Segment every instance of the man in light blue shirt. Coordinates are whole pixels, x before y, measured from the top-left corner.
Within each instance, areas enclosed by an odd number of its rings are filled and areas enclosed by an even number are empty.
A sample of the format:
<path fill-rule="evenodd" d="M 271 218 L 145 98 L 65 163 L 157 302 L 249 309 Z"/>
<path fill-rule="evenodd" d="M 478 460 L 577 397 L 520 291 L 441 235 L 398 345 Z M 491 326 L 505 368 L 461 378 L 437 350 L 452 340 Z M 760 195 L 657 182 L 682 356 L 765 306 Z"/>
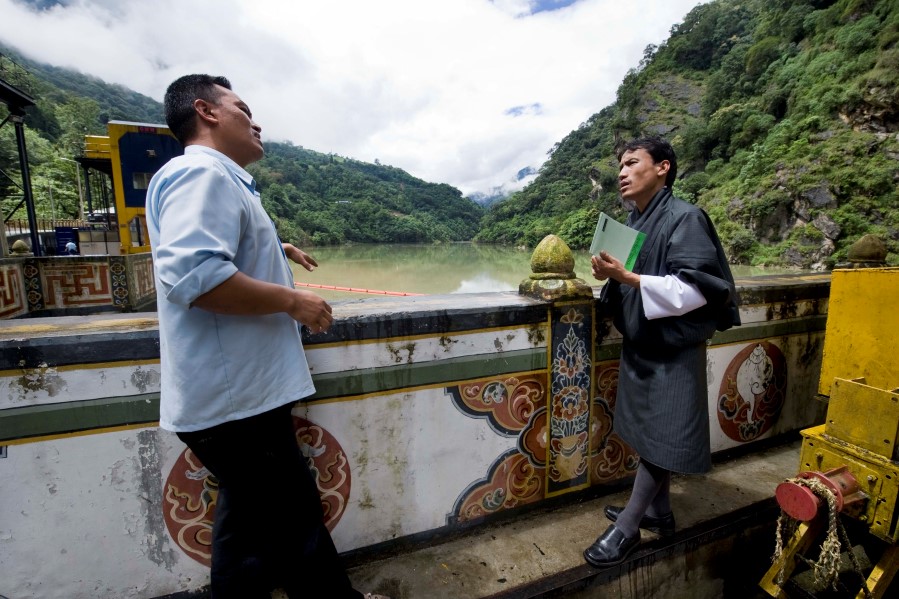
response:
<path fill-rule="evenodd" d="M 311 271 L 316 261 L 292 245 L 281 244 L 245 166 L 262 158 L 261 128 L 253 120 L 249 108 L 232 90 L 227 78 L 188 74 L 172 83 L 165 94 L 166 120 L 171 131 L 185 147 L 185 153 L 167 163 L 154 175 L 147 193 L 147 217 L 157 285 L 162 377 L 160 426 L 176 433 L 219 481 L 213 530 L 211 587 L 213 599 L 269 597 L 270 590 L 281 586 L 291 598 L 309 596 L 310 588 L 326 584 L 328 597 L 362 597 L 350 584 L 323 520 L 319 492 L 295 440 L 291 410 L 296 401 L 314 392 L 300 336 L 299 323 L 314 333 L 325 331 L 332 323 L 331 307 L 315 293 L 295 289 L 288 257 Z"/>
<path fill-rule="evenodd" d="M 247 284 L 275 294 L 303 294 L 293 289 L 293 276 L 271 221 L 262 206 L 251 175 L 224 154 L 205 145 L 187 145 L 184 155 L 166 164 L 150 182 L 147 199 L 147 216 L 157 282 L 162 301 L 158 304 L 163 372 L 160 426 L 176 432 L 194 431 L 259 414 L 314 393 L 297 322 L 286 312 L 267 313 L 261 299 L 248 294 L 244 300 L 219 288 Z M 319 330 L 326 328 L 330 318 L 326 303 L 322 302 Z M 213 295 L 221 295 L 219 304 L 207 304 Z"/>

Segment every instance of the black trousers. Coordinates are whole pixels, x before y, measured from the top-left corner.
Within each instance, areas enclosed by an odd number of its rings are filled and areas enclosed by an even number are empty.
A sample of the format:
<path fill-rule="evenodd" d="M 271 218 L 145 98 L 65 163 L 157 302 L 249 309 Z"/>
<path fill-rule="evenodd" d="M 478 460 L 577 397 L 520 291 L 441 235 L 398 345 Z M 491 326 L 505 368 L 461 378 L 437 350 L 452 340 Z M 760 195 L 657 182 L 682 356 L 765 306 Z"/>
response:
<path fill-rule="evenodd" d="M 319 493 L 306 461 L 300 451 L 295 437 L 290 404 L 256 416 L 178 435 L 218 480 L 219 490 L 215 507 L 212 544 L 211 589 L 213 599 L 269 599 L 271 589 L 282 587 L 292 599 L 312 597 L 358 598 L 362 595 L 353 589 L 324 522 Z"/>

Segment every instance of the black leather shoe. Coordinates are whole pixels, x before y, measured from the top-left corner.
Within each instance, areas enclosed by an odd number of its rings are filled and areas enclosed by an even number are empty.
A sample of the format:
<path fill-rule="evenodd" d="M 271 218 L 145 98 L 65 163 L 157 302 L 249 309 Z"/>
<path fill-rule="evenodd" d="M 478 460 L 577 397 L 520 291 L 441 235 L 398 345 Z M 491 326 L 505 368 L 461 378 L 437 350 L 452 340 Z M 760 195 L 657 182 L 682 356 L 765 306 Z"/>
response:
<path fill-rule="evenodd" d="M 664 537 L 671 536 L 675 533 L 675 521 L 673 511 L 660 517 L 643 516 L 639 524 L 639 528 L 652 532 Z M 625 508 L 621 506 L 606 506 L 604 509 L 605 516 L 612 522 L 616 522 L 620 514 Z"/>
<path fill-rule="evenodd" d="M 640 542 L 640 534 L 627 538 L 622 531 L 613 523 L 593 544 L 584 551 L 584 558 L 590 565 L 600 568 L 612 566 L 622 563 Z"/>

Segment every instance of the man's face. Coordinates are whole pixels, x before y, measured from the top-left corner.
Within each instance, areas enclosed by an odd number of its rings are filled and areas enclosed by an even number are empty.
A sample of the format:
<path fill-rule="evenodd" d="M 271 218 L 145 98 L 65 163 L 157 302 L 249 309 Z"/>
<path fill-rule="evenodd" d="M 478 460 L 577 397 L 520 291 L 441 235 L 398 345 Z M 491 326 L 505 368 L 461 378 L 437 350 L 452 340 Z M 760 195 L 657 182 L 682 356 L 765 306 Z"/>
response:
<path fill-rule="evenodd" d="M 261 127 L 253 121 L 250 109 L 233 91 L 223 87 L 219 87 L 220 95 L 215 103 L 210 105 L 211 109 L 219 121 L 215 132 L 217 149 L 228 156 L 242 167 L 246 166 L 261 159 L 265 155 L 261 139 Z"/>
<path fill-rule="evenodd" d="M 622 199 L 632 201 L 641 212 L 657 192 L 664 186 L 666 177 L 670 164 L 666 159 L 655 164 L 649 153 L 641 148 L 623 153 L 620 162 L 619 189 Z"/>

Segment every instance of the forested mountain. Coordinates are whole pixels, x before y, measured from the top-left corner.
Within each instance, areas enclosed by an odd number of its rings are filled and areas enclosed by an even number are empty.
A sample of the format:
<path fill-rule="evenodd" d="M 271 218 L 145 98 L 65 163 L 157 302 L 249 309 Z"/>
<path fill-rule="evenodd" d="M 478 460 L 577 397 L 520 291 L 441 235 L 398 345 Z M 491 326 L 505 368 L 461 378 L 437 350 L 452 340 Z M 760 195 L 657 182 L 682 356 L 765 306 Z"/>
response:
<path fill-rule="evenodd" d="M 283 143 L 266 143 L 266 158 L 248 168 L 262 187 L 263 203 L 275 221 L 282 238 L 305 243 L 332 244 L 348 242 L 410 242 L 470 240 L 477 232 L 483 209 L 450 185 L 428 183 L 413 177 L 401 169 L 324 154 Z"/>
<path fill-rule="evenodd" d="M 259 181 L 263 202 L 274 219 L 282 239 L 304 244 L 328 244 L 350 242 L 420 242 L 469 240 L 476 234 L 483 209 L 449 185 L 424 182 L 397 168 L 319 153 L 289 144 L 266 142 L 266 158 L 248 168 Z M 74 218 L 79 214 L 74 158 L 82 153 L 84 134 L 106 135 L 105 123 L 110 120 L 164 123 L 161 103 L 129 90 L 73 71 L 35 63 L 0 44 L 0 57 L 6 56 L 0 76 L 31 94 L 37 105 L 28 109 L 25 125 L 36 210 L 39 217 Z M 19 205 L 22 196 L 17 152 L 13 126 L 0 126 L 0 170 L 8 176 L 0 175 L 0 206 L 5 219 Z M 17 208 L 14 218 L 27 218 L 23 207 Z M 0 121 L 7 115 L 6 107 L 0 104 Z"/>
<path fill-rule="evenodd" d="M 630 71 L 618 90 L 616 103 L 601 110 L 555 146 L 534 183 L 491 208 L 483 220 L 479 240 L 532 246 L 548 233 L 557 233 L 573 247 L 587 247 L 600 210 L 623 220 L 625 214 L 617 197 L 615 147 L 621 140 L 647 134 L 663 134 L 676 146 L 680 168 L 675 194 L 705 208 L 714 220 L 732 262 L 826 268 L 845 260 L 848 247 L 864 233 L 878 234 L 888 246 L 890 264 L 899 264 L 899 4 L 895 0 L 718 0 L 696 7 L 660 47 L 648 46 L 639 65 Z"/>
<path fill-rule="evenodd" d="M 560 234 L 573 248 L 587 247 L 600 210 L 623 220 L 626 215 L 617 197 L 615 146 L 622 140 L 646 134 L 663 134 L 673 142 L 681 163 L 674 192 L 706 209 L 715 222 L 732 262 L 825 269 L 845 260 L 849 246 L 865 233 L 875 233 L 887 243 L 891 265 L 899 262 L 899 4 L 893 0 L 714 0 L 693 9 L 660 46 L 647 46 L 642 61 L 625 76 L 613 104 L 602 109 L 552 148 L 536 179 L 521 191 L 493 204 L 479 223 L 483 209 L 451 187 L 417 180 L 399 169 L 316 152 L 287 144 L 267 143 L 267 158 L 250 168 L 263 187 L 263 198 L 285 239 L 305 243 L 457 240 L 474 239 L 532 247 L 548 233 Z M 66 161 L 79 153 L 84 133 L 104 133 L 106 119 L 161 122 L 161 106 L 151 99 L 83 75 L 34 63 L 1 46 L 0 51 L 25 66 L 38 103 L 26 120 L 38 214 L 77 214 L 74 164 Z M 12 127 L 0 127 L 0 170 L 0 196 L 5 217 L 18 201 L 14 179 L 18 171 Z"/>

